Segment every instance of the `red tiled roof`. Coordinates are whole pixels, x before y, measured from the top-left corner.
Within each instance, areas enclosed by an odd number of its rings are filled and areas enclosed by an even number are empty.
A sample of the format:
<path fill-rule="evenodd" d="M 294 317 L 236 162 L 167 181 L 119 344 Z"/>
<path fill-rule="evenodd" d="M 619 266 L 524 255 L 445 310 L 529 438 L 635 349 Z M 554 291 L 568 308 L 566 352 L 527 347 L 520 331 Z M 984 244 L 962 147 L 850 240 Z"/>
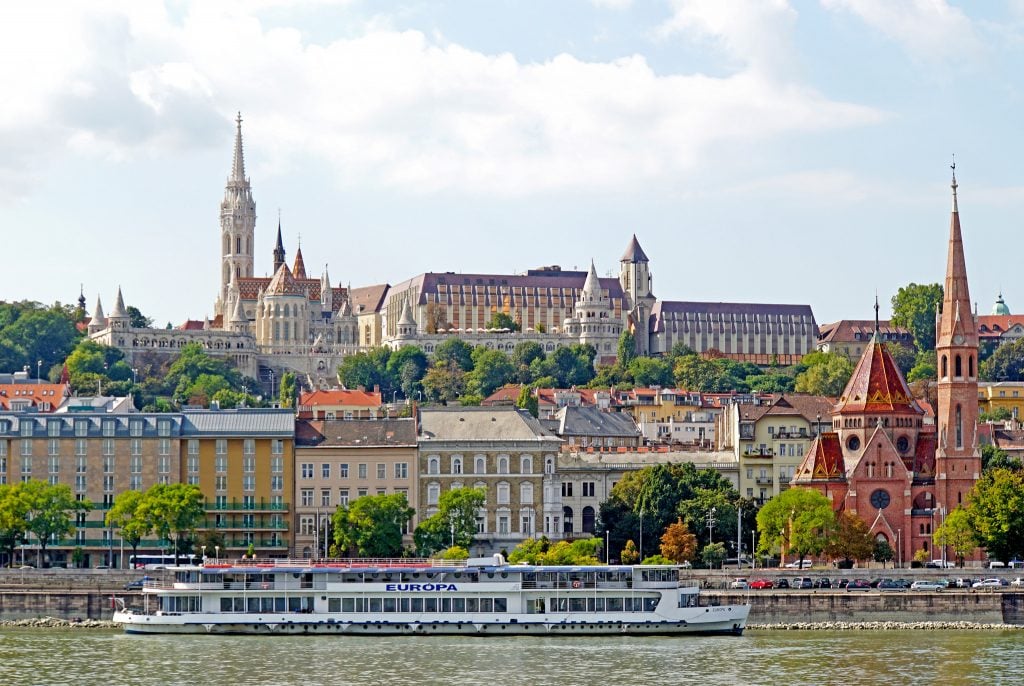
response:
<path fill-rule="evenodd" d="M 905 380 L 884 344 L 876 342 L 867 346 L 834 410 L 838 413 L 860 413 L 864 412 L 881 413 L 921 414 L 924 412 L 915 402 Z"/>
<path fill-rule="evenodd" d="M 870 341 L 874 332 L 875 324 L 874 320 L 841 320 L 833 323 L 820 325 L 818 340 L 821 343 L 837 341 L 849 342 L 860 341 Z M 907 341 L 912 341 L 912 333 L 906 328 L 892 325 L 890 320 L 879 320 L 879 331 L 884 340 Z"/>
<path fill-rule="evenodd" d="M 1020 315 L 978 315 L 978 320 L 979 336 L 982 338 L 997 338 L 1006 332 L 1017 326 L 1024 326 L 1024 316 Z"/>
<path fill-rule="evenodd" d="M 31 407 L 38 407 L 40 403 L 49 403 L 49 411 L 55 410 L 70 393 L 70 387 L 65 384 L 52 384 L 18 383 L 16 384 L 0 384 L 0 409 L 7 411 L 11 410 L 11 402 L 27 401 Z"/>
<path fill-rule="evenodd" d="M 834 432 L 824 432 L 813 441 L 806 456 L 798 469 L 796 476 L 799 482 L 845 478 L 846 472 L 845 462 L 838 433 Z"/>
<path fill-rule="evenodd" d="M 504 405 L 513 404 L 517 401 L 523 385 L 511 384 L 498 389 L 481 402 L 482 406 Z"/>
<path fill-rule="evenodd" d="M 320 390 L 303 393 L 300 397 L 299 404 L 303 407 L 307 406 L 312 407 L 321 405 L 342 406 L 376 407 L 382 404 L 381 392 L 374 391 L 339 389 L 341 390 Z"/>

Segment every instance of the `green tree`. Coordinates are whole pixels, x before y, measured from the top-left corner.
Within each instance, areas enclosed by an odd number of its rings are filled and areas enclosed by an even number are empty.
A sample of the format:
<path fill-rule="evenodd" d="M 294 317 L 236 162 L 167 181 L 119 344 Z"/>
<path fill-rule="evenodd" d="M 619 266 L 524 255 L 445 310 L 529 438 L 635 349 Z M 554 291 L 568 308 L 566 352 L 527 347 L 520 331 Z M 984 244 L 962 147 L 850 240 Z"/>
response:
<path fill-rule="evenodd" d="M 782 549 L 788 555 L 797 557 L 802 562 L 807 556 L 820 554 L 828 544 L 830 532 L 835 531 L 835 515 L 830 501 L 817 490 L 805 488 L 790 488 L 769 500 L 760 510 L 757 516 L 757 524 L 760 541 L 758 551 L 766 556 L 776 548 Z"/>
<path fill-rule="evenodd" d="M 924 351 L 917 353 L 913 366 L 906 374 L 906 378 L 909 383 L 924 380 L 935 380 L 937 377 L 937 363 L 935 351 Z"/>
<path fill-rule="evenodd" d="M 966 510 L 959 507 L 949 513 L 943 522 L 934 532 L 934 545 L 941 547 L 950 546 L 958 563 L 962 568 L 965 558 L 973 552 L 978 546 L 978 539 L 971 525 L 970 518 Z"/>
<path fill-rule="evenodd" d="M 835 527 L 825 549 L 826 553 L 831 557 L 849 563 L 860 560 L 866 560 L 872 557 L 874 549 L 874 542 L 867 524 L 857 516 L 845 511 L 837 515 Z"/>
<path fill-rule="evenodd" d="M 117 529 L 121 538 L 131 546 L 133 556 L 137 555 L 138 547 L 143 538 L 151 534 L 153 530 L 152 522 L 148 521 L 139 511 L 144 498 L 143 493 L 133 490 L 127 490 L 120 493 L 114 500 L 104 519 L 106 526 Z"/>
<path fill-rule="evenodd" d="M 575 344 L 570 346 L 557 348 L 549 358 L 552 365 L 552 372 L 558 381 L 558 387 L 585 386 L 594 376 L 594 360 L 596 356 L 596 350 L 590 345 Z"/>
<path fill-rule="evenodd" d="M 872 559 L 876 562 L 882 563 L 884 568 L 885 563 L 892 561 L 895 557 L 895 552 L 889 543 L 883 540 L 875 540 L 873 550 Z"/>
<path fill-rule="evenodd" d="M 1005 451 L 991 444 L 982 444 L 980 449 L 982 461 L 982 472 L 1001 468 L 1021 471 L 1022 467 L 1021 461 L 1018 458 L 1012 457 Z"/>
<path fill-rule="evenodd" d="M 8 560 L 13 560 L 15 549 L 26 541 L 27 536 L 29 507 L 21 492 L 21 485 L 0 484 L 0 552 L 6 553 Z"/>
<path fill-rule="evenodd" d="M 991 412 L 980 412 L 979 417 L 979 421 L 984 422 L 1004 422 L 1012 418 L 1012 412 L 1007 408 L 1003 406 L 994 408 Z"/>
<path fill-rule="evenodd" d="M 724 543 L 718 542 L 706 544 L 701 552 L 701 558 L 704 564 L 709 568 L 717 568 L 721 566 L 726 556 L 726 549 Z"/>
<path fill-rule="evenodd" d="M 130 305 L 126 307 L 126 311 L 129 316 L 129 322 L 131 327 L 136 328 L 147 328 L 151 327 L 153 323 L 153 318 L 145 317 L 137 307 Z"/>
<path fill-rule="evenodd" d="M 388 387 L 387 359 L 388 355 L 373 355 L 368 351 L 360 351 L 344 357 L 338 367 L 337 375 L 340 383 L 346 388 L 355 389 L 360 387 L 372 390 L 376 385 L 383 390 Z"/>
<path fill-rule="evenodd" d="M 617 348 L 617 362 L 620 367 L 624 369 L 629 367 L 631 362 L 637 357 L 635 337 L 630 329 L 626 328 L 620 335 Z"/>
<path fill-rule="evenodd" d="M 469 558 L 469 551 L 464 547 L 456 545 L 448 548 L 438 553 L 436 557 L 443 560 L 465 560 Z"/>
<path fill-rule="evenodd" d="M 854 370 L 853 364 L 844 356 L 833 354 L 823 354 L 822 358 L 816 360 L 807 369 L 796 376 L 794 387 L 797 392 L 815 395 L 835 397 L 842 393 Z"/>
<path fill-rule="evenodd" d="M 901 326 L 911 331 L 918 351 L 926 351 L 935 349 L 935 313 L 943 298 L 943 288 L 939 283 L 921 284 L 912 283 L 900 288 L 892 298 L 892 325 Z"/>
<path fill-rule="evenodd" d="M 409 506 L 404 494 L 361 496 L 346 506 L 339 506 L 333 515 L 334 541 L 338 550 L 346 554 L 354 554 L 360 557 L 372 557 L 385 558 L 401 556 L 403 549 L 402 541 L 404 528 L 416 512 Z"/>
<path fill-rule="evenodd" d="M 149 488 L 144 494 L 143 499 L 136 509 L 136 516 L 140 516 L 151 523 L 154 531 L 159 538 L 171 540 L 174 548 L 175 562 L 177 562 L 179 547 L 185 538 L 191 536 L 205 521 L 204 499 L 200 487 L 190 484 L 177 483 L 173 484 L 157 484 Z"/>
<path fill-rule="evenodd" d="M 533 417 L 538 417 L 539 413 L 539 404 L 537 396 L 534 390 L 529 386 L 525 385 L 521 387 L 516 403 L 516 407 L 528 410 Z"/>
<path fill-rule="evenodd" d="M 506 329 L 513 332 L 521 330 L 519 324 L 508 314 L 504 312 L 494 312 L 486 325 L 487 329 Z"/>
<path fill-rule="evenodd" d="M 1007 381 L 1019 381 L 1024 380 L 1024 337 L 999 346 L 992 355 L 980 365 L 980 375 L 984 380 L 996 382 Z"/>
<path fill-rule="evenodd" d="M 673 370 L 677 386 L 693 391 L 710 392 L 746 391 L 747 387 L 744 378 L 748 375 L 746 368 L 738 367 L 731 361 L 723 358 L 715 359 L 705 359 L 695 355 L 687 355 L 676 358 Z"/>
<path fill-rule="evenodd" d="M 286 408 L 291 408 L 295 407 L 298 392 L 296 380 L 296 375 L 292 372 L 287 372 L 281 376 L 279 398 L 281 407 Z"/>
<path fill-rule="evenodd" d="M 1024 473 L 1016 470 L 998 468 L 984 471 L 968 496 L 967 518 L 979 544 L 986 549 L 990 557 L 1006 562 L 1024 553 Z"/>
<path fill-rule="evenodd" d="M 35 302 L 26 302 L 4 304 L 4 310 L 0 314 L 0 372 L 19 371 L 26 366 L 35 371 L 40 367 L 36 364 L 41 362 L 41 369 L 48 370 L 55 365 L 61 364 L 74 348 L 81 335 L 75 325 L 73 311 L 68 311 L 58 303 L 48 308 Z"/>
<path fill-rule="evenodd" d="M 400 389 L 402 394 L 406 398 L 411 398 L 415 396 L 417 391 L 422 391 L 421 381 L 428 368 L 428 359 L 423 350 L 417 346 L 405 345 L 391 353 L 387 360 L 386 371 L 389 378 L 389 385 L 394 389 Z"/>
<path fill-rule="evenodd" d="M 527 539 L 515 548 L 509 555 L 508 559 L 511 564 L 558 565 L 562 566 L 595 565 L 600 564 L 597 555 L 597 551 L 601 544 L 600 538 L 581 538 L 571 542 L 562 540 L 553 544 L 545 537 L 538 539 Z"/>
<path fill-rule="evenodd" d="M 43 481 L 34 479 L 21 484 L 21 496 L 27 507 L 28 531 L 36 536 L 40 547 L 40 566 L 48 566 L 46 549 L 50 541 L 68 537 L 75 531 L 74 518 L 77 513 L 89 511 L 92 507 L 91 502 L 87 500 L 76 500 L 71 488 L 65 484 L 51 485 Z"/>
<path fill-rule="evenodd" d="M 672 367 L 669 361 L 661 359 L 646 357 L 638 357 L 629 364 L 628 371 L 636 385 L 644 387 L 654 386 L 671 387 L 674 383 L 674 376 Z"/>
<path fill-rule="evenodd" d="M 473 351 L 474 369 L 465 375 L 467 391 L 483 398 L 488 396 L 498 388 L 514 380 L 516 373 L 516 369 L 506 354 L 502 351 L 480 347 Z"/>
<path fill-rule="evenodd" d="M 884 344 L 901 373 L 906 377 L 912 369 L 917 364 L 917 356 L 916 351 L 899 343 L 890 341 Z"/>
<path fill-rule="evenodd" d="M 510 360 L 517 370 L 518 380 L 521 383 L 530 383 L 534 378 L 531 373 L 531 365 L 536 360 L 543 361 L 546 357 L 543 347 L 538 343 L 534 341 L 524 341 L 517 344 L 510 355 Z"/>
<path fill-rule="evenodd" d="M 751 392 L 762 393 L 788 393 L 794 390 L 795 381 L 793 376 L 787 374 L 776 372 L 771 373 L 752 375 L 745 378 L 744 381 Z"/>
<path fill-rule="evenodd" d="M 484 505 L 486 498 L 486 491 L 481 488 L 463 487 L 449 490 L 441 495 L 438 504 L 438 512 L 423 521 L 414 532 L 415 545 L 421 555 L 428 556 L 434 552 L 455 545 L 469 548 L 477 531 L 476 519 L 477 513 Z"/>
<path fill-rule="evenodd" d="M 436 402 L 448 403 L 454 401 L 466 391 L 466 374 L 456 361 L 450 361 L 442 365 L 433 364 L 421 381 L 426 398 Z"/>
<path fill-rule="evenodd" d="M 452 363 L 456 364 L 464 373 L 473 370 L 472 346 L 458 338 L 451 337 L 436 346 L 433 357 L 433 365 L 437 367 L 445 367 Z"/>

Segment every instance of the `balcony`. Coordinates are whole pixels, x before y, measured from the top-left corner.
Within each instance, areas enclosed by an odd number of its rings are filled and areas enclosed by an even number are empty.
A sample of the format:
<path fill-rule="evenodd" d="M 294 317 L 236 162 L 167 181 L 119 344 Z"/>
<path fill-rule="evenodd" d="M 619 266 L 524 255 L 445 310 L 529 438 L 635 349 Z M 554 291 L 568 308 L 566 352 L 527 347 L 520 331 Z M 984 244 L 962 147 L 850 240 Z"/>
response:
<path fill-rule="evenodd" d="M 780 485 L 785 484 L 789 484 L 791 480 L 791 477 L 784 475 L 780 475 L 778 478 Z"/>
<path fill-rule="evenodd" d="M 766 476 L 760 476 L 755 479 L 756 484 L 761 485 L 772 485 L 773 481 L 772 477 Z"/>
<path fill-rule="evenodd" d="M 233 500 L 220 503 L 207 501 L 204 506 L 205 510 L 219 512 L 233 511 L 254 512 L 264 511 L 267 512 L 287 512 L 289 509 L 289 503 L 285 502 L 279 504 L 275 504 L 267 502 L 257 502 L 249 503 L 239 500 Z"/>
<path fill-rule="evenodd" d="M 797 431 L 781 431 L 770 434 L 777 439 L 785 439 L 808 438 L 814 435 L 805 429 L 802 429 Z"/>
<path fill-rule="evenodd" d="M 770 448 L 761 449 L 759 448 L 746 448 L 743 453 L 743 457 L 749 457 L 756 458 L 760 457 L 769 458 L 774 456 L 774 450 Z"/>

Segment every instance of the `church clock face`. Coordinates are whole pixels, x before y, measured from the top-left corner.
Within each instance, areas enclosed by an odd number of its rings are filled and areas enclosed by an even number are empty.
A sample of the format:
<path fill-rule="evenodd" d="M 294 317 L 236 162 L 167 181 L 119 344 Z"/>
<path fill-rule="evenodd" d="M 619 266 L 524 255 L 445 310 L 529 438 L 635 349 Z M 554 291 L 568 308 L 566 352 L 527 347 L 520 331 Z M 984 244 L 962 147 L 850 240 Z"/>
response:
<path fill-rule="evenodd" d="M 890 504 L 890 496 L 887 491 L 881 489 L 877 489 L 870 495 L 870 502 L 873 508 L 881 510 L 884 509 Z"/>
<path fill-rule="evenodd" d="M 962 345 L 964 341 L 964 337 L 962 335 L 958 334 L 953 337 L 953 340 L 954 344 L 958 345 Z"/>

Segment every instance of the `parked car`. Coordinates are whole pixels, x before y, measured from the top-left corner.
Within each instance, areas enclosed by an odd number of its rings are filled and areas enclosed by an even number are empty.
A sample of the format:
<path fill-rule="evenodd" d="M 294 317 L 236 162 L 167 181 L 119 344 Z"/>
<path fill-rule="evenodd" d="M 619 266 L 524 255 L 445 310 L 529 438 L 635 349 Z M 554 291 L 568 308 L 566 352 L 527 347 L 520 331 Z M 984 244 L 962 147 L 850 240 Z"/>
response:
<path fill-rule="evenodd" d="M 749 583 L 749 588 L 752 589 L 759 590 L 766 589 L 770 589 L 774 588 L 774 583 L 769 579 L 759 578 L 761 579 L 756 579 Z"/>
<path fill-rule="evenodd" d="M 793 588 L 800 589 L 814 589 L 814 584 L 812 578 L 808 577 L 797 577 L 793 583 Z"/>
<path fill-rule="evenodd" d="M 1004 568 L 1007 566 L 1004 562 L 997 560 L 992 560 L 989 564 L 989 569 Z"/>
<path fill-rule="evenodd" d="M 135 590 L 141 590 L 147 582 L 155 581 L 154 577 L 146 576 L 141 577 L 141 578 L 127 582 L 124 586 L 124 590 L 128 591 Z"/>
<path fill-rule="evenodd" d="M 881 579 L 877 586 L 878 591 L 902 591 L 907 590 L 895 580 L 891 579 Z"/>
<path fill-rule="evenodd" d="M 995 578 L 988 578 L 974 582 L 971 587 L 975 589 L 1000 589 L 1009 584 L 1005 579 Z"/>
<path fill-rule="evenodd" d="M 749 588 L 749 581 L 745 578 L 735 578 L 729 585 L 729 589 L 746 590 Z"/>
<path fill-rule="evenodd" d="M 791 569 L 809 569 L 814 565 L 813 561 L 808 559 L 801 560 L 797 560 L 786 564 L 785 567 Z"/>
<path fill-rule="evenodd" d="M 929 580 L 919 580 L 912 583 L 909 590 L 916 591 L 940 591 L 945 588 L 945 584 L 937 581 Z"/>
<path fill-rule="evenodd" d="M 775 581 L 775 588 L 780 589 L 790 589 L 790 584 L 788 580 L 784 578 L 780 578 Z"/>
<path fill-rule="evenodd" d="M 826 589 L 831 588 L 831 582 L 829 578 L 825 577 L 814 578 L 813 584 L 813 588 L 824 588 Z"/>
<path fill-rule="evenodd" d="M 958 588 L 971 588 L 975 581 L 975 579 L 964 577 L 954 579 L 954 585 Z"/>
<path fill-rule="evenodd" d="M 849 581 L 845 588 L 848 591 L 868 591 L 872 588 L 870 583 L 864 579 L 856 579 Z"/>
<path fill-rule="evenodd" d="M 839 579 L 833 584 L 833 588 L 840 589 L 845 589 L 849 584 L 851 580 L 843 578 L 845 579 Z"/>
<path fill-rule="evenodd" d="M 1018 587 L 1024 586 L 1024 578 L 1018 577 L 1009 582 L 1011 587 Z"/>
<path fill-rule="evenodd" d="M 949 561 L 944 561 L 940 559 L 935 559 L 925 563 L 925 567 L 930 568 L 955 568 L 955 562 Z"/>
<path fill-rule="evenodd" d="M 903 578 L 899 578 L 893 581 L 904 590 L 909 590 L 912 584 L 912 582 L 907 579 Z"/>

